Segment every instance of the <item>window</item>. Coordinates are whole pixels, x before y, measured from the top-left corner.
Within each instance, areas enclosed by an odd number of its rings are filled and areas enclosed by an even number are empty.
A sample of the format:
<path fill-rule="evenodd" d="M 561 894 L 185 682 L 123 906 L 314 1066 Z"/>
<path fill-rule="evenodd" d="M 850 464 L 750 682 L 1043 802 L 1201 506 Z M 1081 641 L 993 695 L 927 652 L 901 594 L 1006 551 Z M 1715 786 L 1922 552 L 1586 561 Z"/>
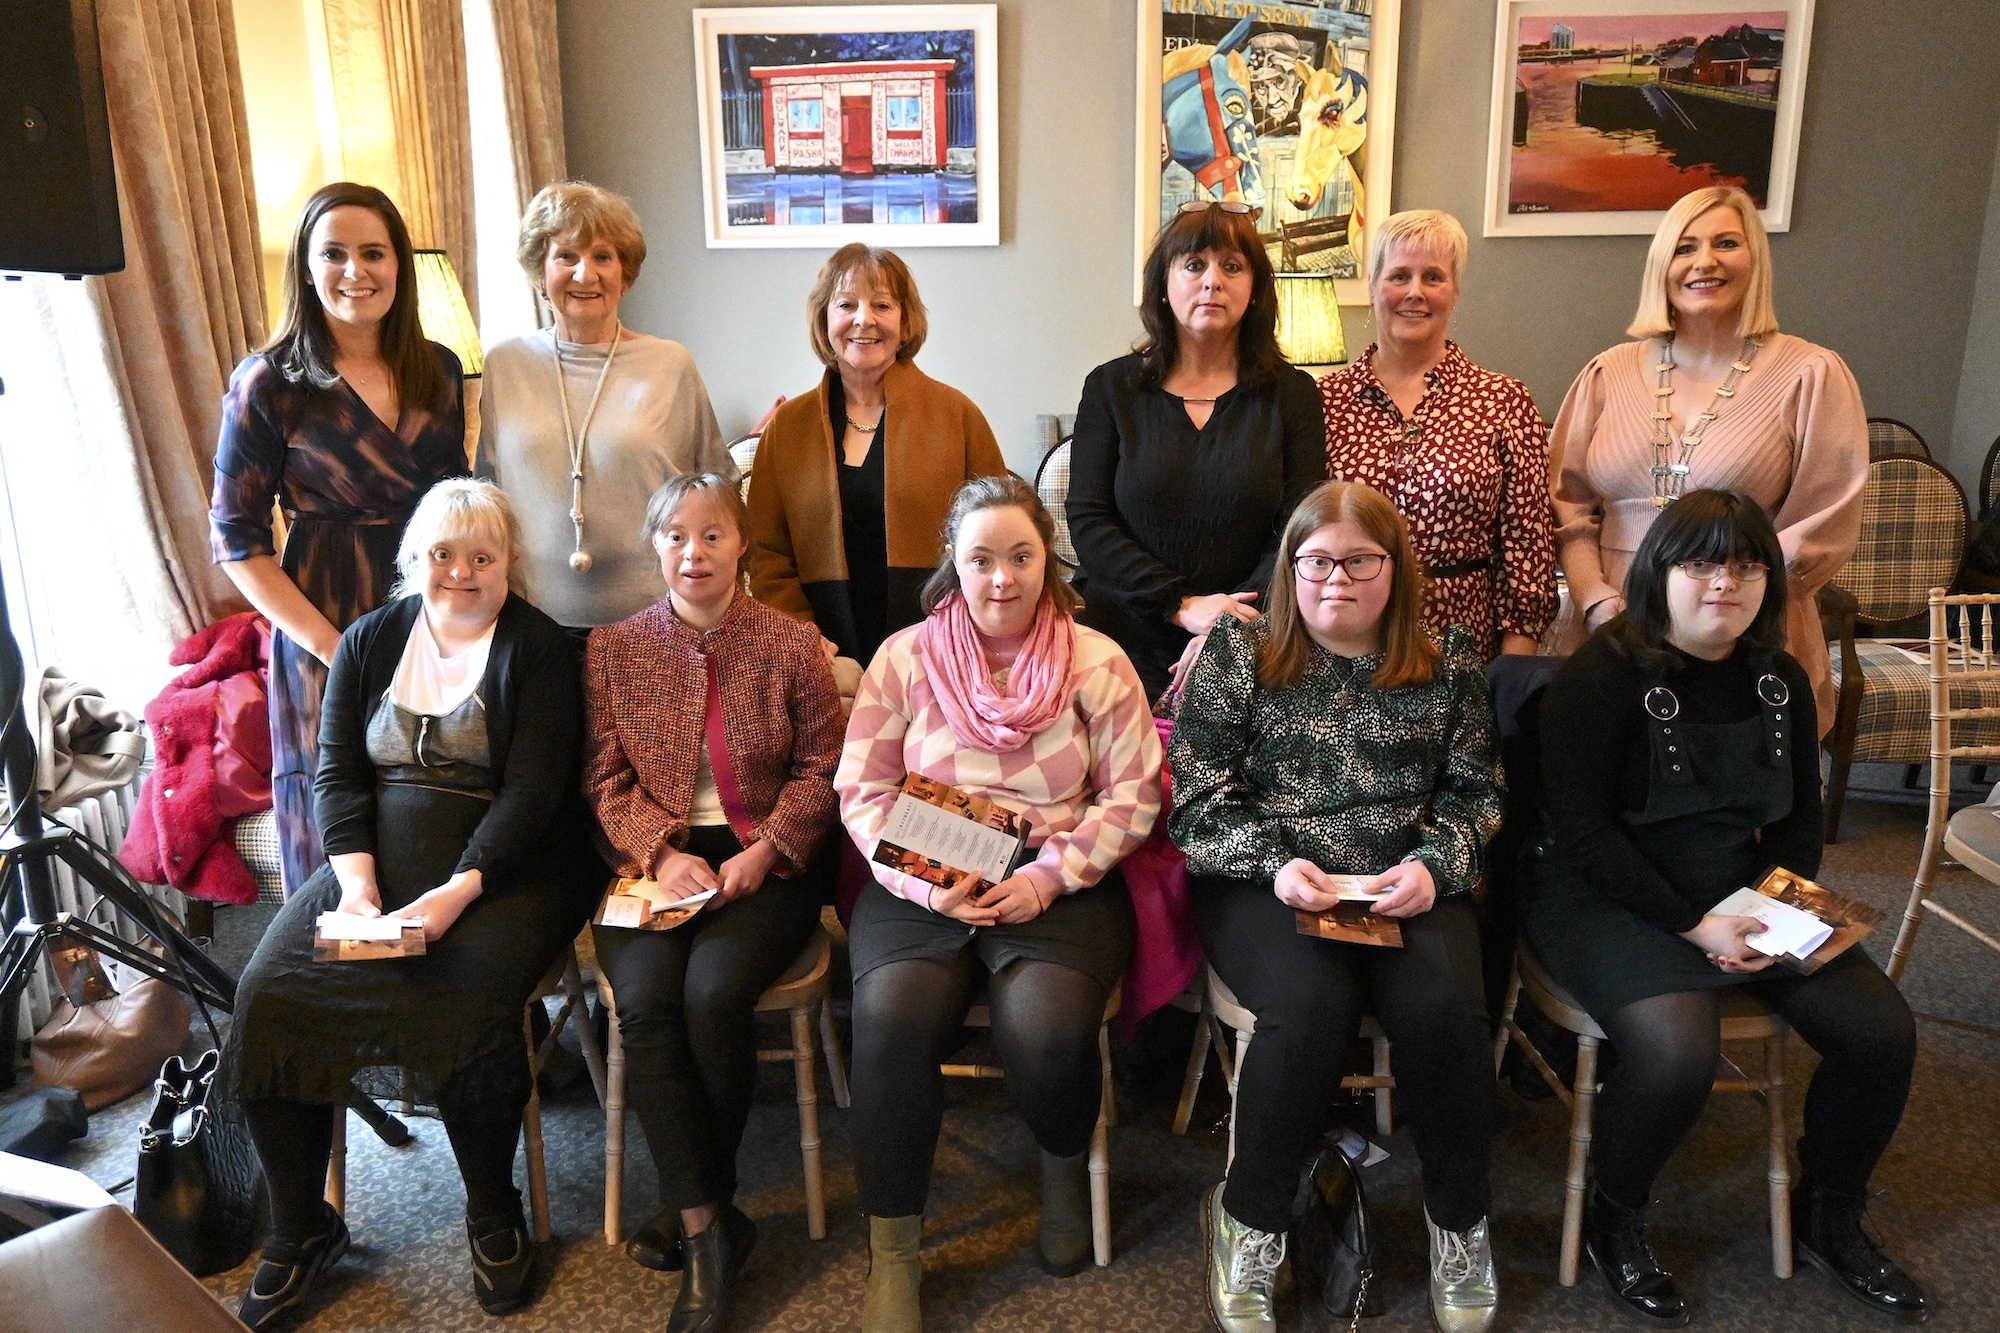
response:
<path fill-rule="evenodd" d="M 914 96 L 892 96 L 887 98 L 887 129 L 891 131 L 920 132 L 922 128 L 921 98 Z"/>
<path fill-rule="evenodd" d="M 790 131 L 794 134 L 819 135 L 823 129 L 823 101 L 817 98 L 801 100 L 792 100 L 788 103 Z"/>

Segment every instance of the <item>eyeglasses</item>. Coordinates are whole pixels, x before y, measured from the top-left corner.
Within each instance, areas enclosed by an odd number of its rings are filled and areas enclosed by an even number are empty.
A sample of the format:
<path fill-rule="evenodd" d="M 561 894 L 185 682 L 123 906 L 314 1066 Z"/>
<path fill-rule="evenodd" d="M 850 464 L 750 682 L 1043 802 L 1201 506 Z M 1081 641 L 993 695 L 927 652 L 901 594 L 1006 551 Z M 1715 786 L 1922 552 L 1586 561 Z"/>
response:
<path fill-rule="evenodd" d="M 1317 555 L 1303 555 L 1294 557 L 1292 564 L 1298 577 L 1315 584 L 1328 582 L 1336 568 L 1343 568 L 1351 582 L 1369 582 L 1379 575 L 1385 562 L 1391 558 L 1385 554 L 1361 553 L 1338 559 Z"/>
<path fill-rule="evenodd" d="M 1227 214 L 1250 215 L 1254 210 L 1245 202 L 1193 199 L 1182 204 L 1177 211 L 1179 214 L 1200 213 L 1212 208 L 1218 208 Z"/>
<path fill-rule="evenodd" d="M 1742 583 L 1763 582 L 1769 573 L 1769 566 L 1763 562 L 1750 560 L 1735 560 L 1724 562 L 1705 560 L 1691 560 L 1677 563 L 1676 567 L 1696 582 L 1710 582 L 1726 572 L 1735 580 Z"/>

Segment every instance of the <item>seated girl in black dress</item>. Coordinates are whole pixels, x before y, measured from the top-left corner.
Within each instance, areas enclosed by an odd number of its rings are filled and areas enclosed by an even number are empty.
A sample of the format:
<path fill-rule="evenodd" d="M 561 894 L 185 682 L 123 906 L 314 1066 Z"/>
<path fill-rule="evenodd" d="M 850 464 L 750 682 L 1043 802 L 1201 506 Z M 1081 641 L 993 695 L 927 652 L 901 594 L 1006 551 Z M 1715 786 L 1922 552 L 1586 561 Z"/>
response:
<path fill-rule="evenodd" d="M 1584 1246 L 1615 1297 L 1633 1312 L 1675 1326 L 1688 1320 L 1686 1297 L 1649 1248 L 1642 1215 L 1658 1172 L 1699 1118 L 1712 1087 L 1720 1049 L 1719 988 L 1742 984 L 1782 1016 L 1823 1058 L 1809 1086 L 1793 1215 L 1799 1251 L 1872 1309 L 1920 1319 L 1925 1305 L 1920 1288 L 1877 1248 L 1861 1227 L 1869 1176 L 1897 1129 L 1909 1089 L 1916 1036 L 1902 995 L 1861 948 L 1851 948 L 1808 977 L 1778 966 L 1751 946 L 1757 920 L 1713 913 L 1716 903 L 1776 865 L 1813 877 L 1822 857 L 1822 808 L 1814 696 L 1805 671 L 1782 648 L 1787 590 L 1782 547 L 1762 507 L 1735 494 L 1704 489 L 1673 503 L 1646 533 L 1627 576 L 1627 609 L 1582 646 L 1547 690 L 1540 709 L 1542 800 L 1547 836 L 1524 934 L 1546 968 L 1598 1022 L 1619 1054 L 1599 1097 Z"/>
<path fill-rule="evenodd" d="M 264 1329 L 294 1310 L 349 1244 L 345 1223 L 322 1199 L 334 1126 L 356 1074 L 371 1067 L 400 1067 L 418 1096 L 437 1104 L 465 1185 L 475 1293 L 486 1311 L 502 1314 L 525 1303 L 533 1256 L 512 1171 L 530 1079 L 522 1034 L 523 1005 L 592 909 L 607 874 L 590 847 L 578 779 L 583 710 L 574 643 L 556 623 L 507 589 L 518 529 L 506 497 L 489 483 L 454 479 L 436 485 L 418 506 L 401 541 L 398 596 L 345 631 L 334 659 L 323 709 L 315 793 L 318 820 L 329 859 L 278 912 L 243 975 L 224 1060 L 230 1093 L 242 1102 L 267 1181 L 273 1232 L 238 1317 Z M 311 943 L 322 911 L 421 920 L 428 951 L 418 958 L 316 962 Z"/>

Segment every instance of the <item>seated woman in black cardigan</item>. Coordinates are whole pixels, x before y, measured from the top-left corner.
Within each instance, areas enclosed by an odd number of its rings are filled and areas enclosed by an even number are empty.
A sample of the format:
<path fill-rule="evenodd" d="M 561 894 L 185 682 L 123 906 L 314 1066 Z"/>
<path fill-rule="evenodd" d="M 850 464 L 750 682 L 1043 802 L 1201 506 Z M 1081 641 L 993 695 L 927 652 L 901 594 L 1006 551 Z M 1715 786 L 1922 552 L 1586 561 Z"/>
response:
<path fill-rule="evenodd" d="M 1546 690 L 1540 709 L 1542 801 L 1546 830 L 1524 934 L 1544 965 L 1600 1024 L 1620 1057 L 1606 1075 L 1598 1104 L 1593 1187 L 1584 1224 L 1586 1249 L 1615 1298 L 1636 1314 L 1677 1326 L 1689 1318 L 1685 1296 L 1647 1244 L 1643 1214 L 1656 1176 L 1697 1120 L 1711 1091 L 1720 1048 L 1719 990 L 1741 984 L 1776 1011 L 1823 1057 L 1809 1087 L 1792 1210 L 1799 1252 L 1870 1308 L 1909 1319 L 1923 1317 L 1923 1293 L 1872 1241 L 1861 1226 L 1870 1175 L 1898 1127 L 1909 1089 L 1916 1036 L 1903 996 L 1858 946 L 1807 976 L 1777 966 L 1751 943 L 1763 927 L 1752 917 L 1716 914 L 1716 904 L 1775 864 L 1810 878 L 1821 865 L 1822 812 L 1814 697 L 1806 672 L 1783 649 L 1786 584 L 1783 549 L 1762 507 L 1733 493 L 1703 489 L 1670 505 L 1643 538 L 1626 579 L 1627 609 L 1590 638 Z"/>
<path fill-rule="evenodd" d="M 315 806 L 329 859 L 276 915 L 242 977 L 225 1057 L 228 1092 L 242 1103 L 266 1178 L 273 1232 L 238 1316 L 253 1329 L 267 1327 L 294 1310 L 350 1243 L 344 1221 L 322 1199 L 334 1125 L 357 1072 L 399 1067 L 439 1109 L 466 1188 L 474 1293 L 490 1314 L 524 1305 L 533 1256 L 513 1178 L 513 1158 L 531 1085 L 521 1029 L 524 1003 L 592 909 L 607 875 L 591 848 L 577 777 L 583 720 L 574 643 L 556 623 L 507 589 L 518 529 L 505 495 L 487 482 L 454 479 L 436 485 L 414 511 L 400 547 L 398 596 L 345 631 L 333 662 L 322 717 Z M 420 920 L 428 948 L 421 957 L 361 962 L 315 962 L 312 941 L 322 911 Z"/>
<path fill-rule="evenodd" d="M 1141 318 L 1147 334 L 1137 351 L 1096 368 L 1086 380 L 1075 420 L 1067 514 L 1081 569 L 1074 583 L 1086 602 L 1078 621 L 1110 636 L 1129 655 L 1150 697 L 1160 694 L 1192 637 L 1205 635 L 1219 618 L 1255 619 L 1257 595 L 1270 581 L 1281 531 L 1296 505 L 1327 473 L 1325 420 L 1312 377 L 1286 362 L 1276 339 L 1277 301 L 1274 274 L 1251 215 L 1221 203 L 1192 203 L 1159 232 L 1144 267 Z"/>

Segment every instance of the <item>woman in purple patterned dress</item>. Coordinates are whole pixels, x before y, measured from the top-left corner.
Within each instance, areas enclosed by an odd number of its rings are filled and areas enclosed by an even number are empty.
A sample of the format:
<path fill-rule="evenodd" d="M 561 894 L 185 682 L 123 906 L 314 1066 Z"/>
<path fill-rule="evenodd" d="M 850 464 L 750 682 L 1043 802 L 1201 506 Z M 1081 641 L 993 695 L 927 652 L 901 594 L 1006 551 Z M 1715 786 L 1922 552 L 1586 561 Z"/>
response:
<path fill-rule="evenodd" d="M 226 395 L 216 459 L 211 518 L 214 558 L 254 607 L 274 625 L 269 690 L 277 822 L 287 895 L 302 885 L 324 858 L 313 812 L 320 706 L 331 659 L 344 629 L 388 598 L 401 531 L 418 501 L 439 480 L 468 473 L 461 368 L 453 352 L 422 337 L 418 312 L 411 241 L 395 204 L 376 188 L 343 182 L 324 186 L 307 201 L 293 234 L 279 329 L 267 345 L 236 368 Z M 273 530 L 273 501 L 286 515 L 287 533 L 280 558 Z"/>

